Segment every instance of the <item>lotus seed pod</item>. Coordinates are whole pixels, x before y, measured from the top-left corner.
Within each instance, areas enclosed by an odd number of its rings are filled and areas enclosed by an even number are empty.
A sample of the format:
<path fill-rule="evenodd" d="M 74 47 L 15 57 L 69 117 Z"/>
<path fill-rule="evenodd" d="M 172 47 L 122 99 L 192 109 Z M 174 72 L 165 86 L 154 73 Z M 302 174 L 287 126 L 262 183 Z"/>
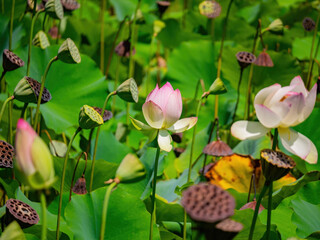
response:
<path fill-rule="evenodd" d="M 240 210 L 250 209 L 255 210 L 255 208 L 257 204 L 257 203 L 254 199 L 254 201 L 246 203 L 246 204 L 239 209 Z M 265 209 L 260 203 L 259 209 L 259 213 Z"/>
<path fill-rule="evenodd" d="M 3 52 L 3 67 L 4 71 L 12 71 L 20 67 L 23 67 L 24 65 L 24 61 L 22 60 L 15 54 L 9 50 L 7 49 L 6 48 Z"/>
<path fill-rule="evenodd" d="M 233 220 L 229 218 L 228 218 L 224 220 L 215 225 L 216 233 L 216 239 L 224 239 L 222 240 L 228 239 L 232 239 L 243 229 L 243 225 L 240 223 Z"/>
<path fill-rule="evenodd" d="M 254 62 L 254 64 L 258 66 L 269 67 L 273 67 L 274 65 L 272 60 L 269 54 L 268 54 L 264 49 L 263 52 L 261 52 Z"/>
<path fill-rule="evenodd" d="M 138 179 L 146 174 L 145 168 L 138 157 L 135 155 L 130 153 L 125 156 L 125 157 L 121 162 L 116 172 L 116 180 L 117 178 L 120 182 L 124 182 L 133 181 L 137 179 Z"/>
<path fill-rule="evenodd" d="M 40 91 L 41 85 L 39 82 L 29 77 L 23 77 L 18 83 L 14 91 L 14 98 L 22 102 L 27 103 L 37 103 Z M 44 88 L 42 96 L 41 101 L 42 104 L 47 102 L 51 100 L 51 95 L 47 88 Z"/>
<path fill-rule="evenodd" d="M 58 54 L 58 59 L 66 63 L 80 63 L 81 61 L 81 57 L 78 49 L 74 42 L 69 38 L 67 38 L 62 44 L 59 49 Z"/>
<path fill-rule="evenodd" d="M 8 199 L 6 203 L 6 224 L 8 224 L 15 220 L 19 224 L 21 228 L 26 228 L 31 226 L 37 224 L 39 220 L 39 216 L 35 210 L 32 207 L 25 203 L 21 201 L 14 199 Z"/>
<path fill-rule="evenodd" d="M 304 28 L 306 31 L 310 31 L 314 30 L 314 29 L 316 25 L 314 21 L 314 20 L 309 17 L 305 17 L 307 18 L 304 18 L 302 24 Z"/>
<path fill-rule="evenodd" d="M 283 24 L 282 20 L 278 18 L 279 19 L 276 19 L 269 25 L 267 29 L 272 32 L 275 33 L 282 33 L 283 31 Z"/>
<path fill-rule="evenodd" d="M 174 148 L 174 153 L 177 158 L 185 151 L 185 148 Z"/>
<path fill-rule="evenodd" d="M 45 6 L 45 10 L 47 14 L 51 17 L 55 19 L 59 19 L 61 20 L 64 16 L 63 6 L 62 5 L 60 0 L 50 0 L 46 2 Z"/>
<path fill-rule="evenodd" d="M 161 17 L 170 5 L 170 2 L 168 1 L 157 1 L 156 4 L 157 2 L 158 10 L 159 10 Z"/>
<path fill-rule="evenodd" d="M 0 140 L 0 168 L 13 168 L 13 158 L 15 155 L 14 149 L 13 146 L 8 143 L 4 141 Z"/>
<path fill-rule="evenodd" d="M 83 175 L 81 178 L 79 178 L 73 187 L 72 190 L 75 194 L 82 195 L 87 194 L 86 181 Z"/>
<path fill-rule="evenodd" d="M 118 56 L 126 57 L 128 58 L 130 57 L 131 43 L 129 40 L 123 40 L 125 41 L 121 41 L 115 48 L 115 51 Z M 132 49 L 132 55 L 134 55 L 136 51 L 134 47 Z"/>
<path fill-rule="evenodd" d="M 174 142 L 181 143 L 182 141 L 183 133 L 174 133 L 172 134 L 171 135 L 172 139 Z"/>
<path fill-rule="evenodd" d="M 105 122 L 111 119 L 113 116 L 112 112 L 108 111 L 109 110 L 104 110 L 103 118 L 102 116 L 104 122 Z M 94 111 L 95 109 L 101 116 L 102 110 L 102 108 L 97 107 L 93 107 Z"/>
<path fill-rule="evenodd" d="M 218 95 L 223 94 L 227 92 L 227 90 L 223 82 L 220 78 L 216 78 L 215 80 L 210 87 L 207 93 L 207 95 Z"/>
<path fill-rule="evenodd" d="M 61 1 L 64 11 L 69 12 L 73 11 L 79 8 L 80 8 L 80 4 L 75 0 L 61 0 Z"/>
<path fill-rule="evenodd" d="M 119 85 L 116 91 L 117 95 L 122 99 L 125 101 L 130 102 L 138 102 L 139 95 L 138 88 L 136 82 L 133 78 L 131 78 L 121 83 L 123 84 Z"/>
<path fill-rule="evenodd" d="M 61 38 L 61 34 L 58 35 L 59 31 L 57 26 L 53 26 L 49 29 L 48 33 L 51 37 L 53 39 L 57 39 L 58 37 Z"/>
<path fill-rule="evenodd" d="M 295 163 L 293 159 L 287 155 L 281 152 L 272 150 L 270 149 L 265 149 L 260 152 L 261 160 L 261 164 L 264 176 L 265 176 L 266 180 L 271 181 L 275 181 L 285 176 L 290 170 L 294 168 L 296 164 Z"/>
<path fill-rule="evenodd" d="M 81 108 L 79 116 L 79 126 L 83 129 L 91 129 L 103 124 L 103 119 L 99 113 L 91 107 L 87 105 L 85 105 Z"/>
<path fill-rule="evenodd" d="M 42 48 L 40 49 L 45 49 L 50 46 L 50 43 L 46 34 L 46 33 L 41 30 L 35 35 L 35 36 L 32 42 L 33 45 Z"/>
<path fill-rule="evenodd" d="M 182 197 L 181 202 L 182 205 L 193 220 L 200 222 L 213 223 L 226 219 L 234 214 L 235 204 L 235 199 L 226 191 L 219 187 L 215 185 L 211 184 L 199 183 L 201 184 L 194 185 L 190 187 L 182 193 Z"/>
<path fill-rule="evenodd" d="M 202 1 L 199 6 L 200 14 L 205 16 L 209 18 L 217 18 L 221 13 L 221 6 L 218 2 L 214 1 Z"/>
<path fill-rule="evenodd" d="M 155 36 L 157 36 L 161 31 L 166 26 L 164 22 L 159 20 L 155 20 L 153 26 L 153 31 Z"/>
<path fill-rule="evenodd" d="M 50 151 L 52 155 L 58 157 L 62 158 L 65 157 L 67 150 L 67 146 L 64 142 L 53 140 L 49 143 L 49 145 Z"/>
<path fill-rule="evenodd" d="M 236 56 L 238 63 L 242 69 L 246 68 L 247 67 L 251 64 L 256 60 L 256 58 L 252 53 L 243 51 L 242 52 L 238 52 L 236 55 Z"/>
<path fill-rule="evenodd" d="M 224 142 L 220 140 L 216 140 L 218 141 L 213 141 L 207 145 L 206 146 L 203 150 L 203 153 L 208 155 L 220 157 L 225 156 L 229 156 L 233 154 L 232 150 L 229 146 L 229 145 Z"/>

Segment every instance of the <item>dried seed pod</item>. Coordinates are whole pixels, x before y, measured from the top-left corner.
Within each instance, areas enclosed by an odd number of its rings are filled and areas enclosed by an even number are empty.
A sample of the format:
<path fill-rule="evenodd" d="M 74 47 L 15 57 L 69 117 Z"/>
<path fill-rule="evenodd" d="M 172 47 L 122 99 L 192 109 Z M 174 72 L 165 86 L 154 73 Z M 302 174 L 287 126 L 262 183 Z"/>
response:
<path fill-rule="evenodd" d="M 83 175 L 81 178 L 79 178 L 73 187 L 72 190 L 75 194 L 82 195 L 86 194 L 87 192 L 86 183 L 86 181 Z"/>
<path fill-rule="evenodd" d="M 83 129 L 91 129 L 103 124 L 103 119 L 99 113 L 91 107 L 87 105 L 85 105 L 81 108 L 79 116 L 79 126 Z"/>
<path fill-rule="evenodd" d="M 125 41 L 121 41 L 115 48 L 115 53 L 119 56 L 125 57 L 129 58 L 130 57 L 130 53 L 131 43 L 129 40 L 123 40 Z M 132 54 L 133 56 L 136 52 L 135 48 L 133 46 L 132 50 Z"/>
<path fill-rule="evenodd" d="M 51 37 L 53 39 L 57 39 L 59 36 L 59 38 L 61 37 L 60 33 L 58 36 L 59 31 L 57 26 L 53 26 L 49 29 L 48 33 Z"/>
<path fill-rule="evenodd" d="M 254 64 L 258 66 L 269 67 L 273 67 L 274 65 L 272 60 L 270 56 L 265 50 L 264 48 L 263 52 L 261 52 L 254 62 Z"/>
<path fill-rule="evenodd" d="M 73 11 L 80 8 L 80 4 L 75 0 L 61 0 L 61 3 L 63 7 L 64 11 L 69 12 Z"/>
<path fill-rule="evenodd" d="M 240 223 L 233 220 L 229 218 L 226 219 L 220 222 L 216 225 L 215 226 L 216 228 L 225 232 L 231 232 L 236 233 L 240 232 L 243 228 L 243 225 Z"/>
<path fill-rule="evenodd" d="M 237 60 L 241 68 L 243 69 L 247 67 L 256 60 L 256 58 L 252 53 L 243 51 L 242 52 L 238 52 L 236 55 Z"/>
<path fill-rule="evenodd" d="M 103 118 L 102 116 L 104 122 L 105 122 L 111 119 L 113 116 L 112 112 L 108 111 L 109 110 L 104 110 Z M 102 109 L 103 108 L 95 107 L 91 107 L 101 115 Z"/>
<path fill-rule="evenodd" d="M 138 101 L 139 96 L 138 87 L 135 80 L 132 78 L 125 80 L 121 85 L 119 85 L 116 91 L 116 94 L 123 100 L 129 102 L 133 102 L 137 103 Z"/>
<path fill-rule="evenodd" d="M 247 203 L 238 210 L 252 209 L 255 210 L 257 203 L 255 200 Z M 265 209 L 260 203 L 259 209 L 259 213 Z"/>
<path fill-rule="evenodd" d="M 172 139 L 174 142 L 181 143 L 182 141 L 183 133 L 174 133 L 172 134 L 171 135 Z"/>
<path fill-rule="evenodd" d="M 287 155 L 281 152 L 272 150 L 270 149 L 265 149 L 260 152 L 261 160 L 261 162 L 263 173 L 266 179 L 267 180 L 271 181 L 275 181 L 281 178 L 287 174 L 290 170 L 294 168 L 296 164 L 295 163 L 293 159 Z"/>
<path fill-rule="evenodd" d="M 182 205 L 193 220 L 201 222 L 214 223 L 220 221 L 229 217 L 234 214 L 235 205 L 235 201 L 233 197 L 228 192 L 217 186 L 212 184 L 208 184 L 200 183 L 192 186 L 183 192 L 182 197 L 181 203 Z"/>
<path fill-rule="evenodd" d="M 306 31 L 310 31 L 314 30 L 316 24 L 315 24 L 314 20 L 309 17 L 305 17 L 307 18 L 304 18 L 302 23 L 303 27 Z"/>
<path fill-rule="evenodd" d="M 23 67 L 24 65 L 24 61 L 22 60 L 15 54 L 9 50 L 7 49 L 6 48 L 3 52 L 3 67 L 4 71 L 12 71 L 20 67 Z"/>
<path fill-rule="evenodd" d="M 66 63 L 70 63 L 72 64 L 81 62 L 81 57 L 78 49 L 74 42 L 69 38 L 67 38 L 62 44 L 59 49 L 58 52 L 58 59 Z"/>
<path fill-rule="evenodd" d="M 224 142 L 220 140 L 218 140 L 210 143 L 203 149 L 203 153 L 208 155 L 220 157 L 225 156 L 229 156 L 233 154 L 232 150 L 229 146 L 229 145 Z"/>
<path fill-rule="evenodd" d="M 33 45 L 42 48 L 40 49 L 45 49 L 50 46 L 50 43 L 46 34 L 41 29 L 35 36 L 32 42 Z"/>
<path fill-rule="evenodd" d="M 39 219 L 39 215 L 37 213 L 32 207 L 25 203 L 21 201 L 14 199 L 8 199 L 6 203 L 6 223 L 8 224 L 13 221 L 15 220 L 17 221 L 21 228 L 26 228 L 38 223 Z"/>
<path fill-rule="evenodd" d="M 168 1 L 157 1 L 156 4 L 157 2 L 158 10 L 159 10 L 161 17 L 170 5 L 171 3 Z"/>
<path fill-rule="evenodd" d="M 217 18 L 221 13 L 221 6 L 218 2 L 214 1 L 202 1 L 199 6 L 200 14 L 205 16 L 209 18 Z"/>
<path fill-rule="evenodd" d="M 45 5 L 45 10 L 47 14 L 51 17 L 55 19 L 59 19 L 61 20 L 64 16 L 63 6 L 62 5 L 60 0 L 48 0 Z"/>
<path fill-rule="evenodd" d="M 15 155 L 14 149 L 13 146 L 8 143 L 4 141 L 0 140 L 0 168 L 13 168 L 13 158 Z"/>
<path fill-rule="evenodd" d="M 185 150 L 185 148 L 174 148 L 174 152 L 176 157 L 178 158 Z"/>
<path fill-rule="evenodd" d="M 41 85 L 42 84 L 37 81 L 27 76 L 25 77 L 19 81 L 14 91 L 14 98 L 18 100 L 25 103 L 37 103 L 40 92 Z M 41 98 L 41 102 L 42 104 L 47 102 L 51 100 L 51 95 L 47 88 L 44 88 L 43 93 Z"/>

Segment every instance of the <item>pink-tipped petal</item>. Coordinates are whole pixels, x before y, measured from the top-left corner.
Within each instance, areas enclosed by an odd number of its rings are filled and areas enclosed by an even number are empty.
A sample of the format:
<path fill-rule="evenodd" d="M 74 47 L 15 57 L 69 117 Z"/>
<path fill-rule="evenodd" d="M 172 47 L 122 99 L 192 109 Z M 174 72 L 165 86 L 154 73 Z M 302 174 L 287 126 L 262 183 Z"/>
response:
<path fill-rule="evenodd" d="M 168 99 L 171 93 L 174 92 L 174 91 L 170 83 L 168 82 L 160 88 L 156 93 L 152 95 L 152 101 L 158 105 L 162 110 L 164 110 L 166 105 L 168 101 Z"/>
<path fill-rule="evenodd" d="M 144 117 L 148 124 L 153 128 L 159 129 L 163 127 L 162 126 L 164 121 L 164 115 L 162 109 L 156 104 L 152 101 L 147 101 L 149 102 L 144 103 L 142 107 Z"/>
<path fill-rule="evenodd" d="M 288 128 L 278 128 L 281 142 L 285 149 L 294 154 L 307 161 L 308 162 L 313 164 L 317 162 L 318 155 L 315 147 L 311 141 L 306 137 L 300 133 L 292 129 Z"/>
<path fill-rule="evenodd" d="M 298 93 L 300 94 L 290 96 L 286 98 L 283 102 L 288 104 L 290 106 L 290 110 L 282 119 L 281 123 L 281 127 L 286 127 L 293 126 L 299 123 L 296 121 L 298 120 L 300 116 L 299 114 L 302 113 L 303 110 L 305 106 L 305 98 L 303 94 L 304 93 Z"/>
<path fill-rule="evenodd" d="M 272 128 L 276 127 L 280 124 L 281 120 L 280 116 L 279 116 L 274 112 L 270 109 L 264 105 L 260 104 L 255 104 L 255 108 L 257 117 L 262 125 L 263 125 L 267 128 Z"/>
<path fill-rule="evenodd" d="M 158 142 L 160 149 L 166 151 L 166 152 L 170 152 L 172 149 L 172 147 L 171 142 L 172 140 L 171 136 L 167 130 L 159 130 L 158 138 Z"/>
<path fill-rule="evenodd" d="M 290 84 L 290 86 L 294 86 L 294 88 L 290 91 L 293 91 L 298 93 L 302 92 L 305 97 L 307 97 L 308 92 L 306 88 L 305 87 L 304 83 L 300 76 L 295 76 L 297 77 L 293 78 Z"/>
<path fill-rule="evenodd" d="M 180 120 L 179 120 L 170 127 L 167 129 L 174 133 L 179 133 L 188 130 L 194 126 L 197 122 L 198 118 L 196 117 L 192 117 L 188 118 L 184 118 Z"/>
<path fill-rule="evenodd" d="M 152 90 L 148 95 L 146 99 L 146 103 L 147 102 L 151 100 L 154 101 L 154 99 L 157 94 L 159 90 L 158 84 L 157 84 L 155 89 Z"/>
<path fill-rule="evenodd" d="M 178 121 L 181 115 L 182 111 L 182 99 L 181 94 L 179 89 L 176 89 L 175 91 L 170 94 L 170 96 L 168 96 L 167 103 L 164 109 L 163 110 L 165 119 L 164 128 L 167 128 L 171 126 L 177 121 Z"/>
<path fill-rule="evenodd" d="M 264 104 L 266 100 L 268 97 L 272 97 L 281 87 L 281 85 L 279 84 L 274 84 L 259 91 L 256 96 L 254 102 L 254 104 Z"/>
<path fill-rule="evenodd" d="M 315 84 L 307 96 L 305 100 L 305 106 L 301 113 L 299 117 L 298 123 L 300 123 L 302 122 L 309 117 L 313 110 L 315 104 L 317 93 L 317 84 Z"/>
<path fill-rule="evenodd" d="M 249 121 L 241 120 L 243 121 L 238 121 L 234 123 L 233 124 L 231 127 L 231 134 L 235 137 L 241 140 L 250 139 L 257 139 L 265 135 L 270 129 L 265 127 L 261 124 L 259 122 Z"/>
<path fill-rule="evenodd" d="M 266 107 L 270 107 L 275 104 L 276 104 L 288 94 L 288 92 L 292 91 L 292 89 L 296 86 L 285 86 L 287 87 L 283 87 L 276 91 L 273 95 L 268 97 L 265 102 L 264 105 L 268 106 Z"/>

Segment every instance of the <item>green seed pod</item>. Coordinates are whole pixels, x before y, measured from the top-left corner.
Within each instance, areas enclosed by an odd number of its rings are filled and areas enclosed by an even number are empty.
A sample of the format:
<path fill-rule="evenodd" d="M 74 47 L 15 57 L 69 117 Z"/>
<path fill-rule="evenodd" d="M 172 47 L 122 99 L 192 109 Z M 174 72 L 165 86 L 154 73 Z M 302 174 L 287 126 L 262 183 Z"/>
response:
<path fill-rule="evenodd" d="M 269 25 L 267 29 L 271 32 L 276 33 L 282 33 L 283 31 L 283 21 L 282 23 L 281 19 L 277 19 L 275 20 Z"/>
<path fill-rule="evenodd" d="M 208 96 L 209 95 L 218 95 L 223 94 L 227 92 L 227 90 L 223 82 L 220 78 L 216 78 L 215 80 L 210 87 L 208 91 L 203 93 L 202 98 L 204 98 Z"/>
<path fill-rule="evenodd" d="M 103 124 L 103 119 L 100 114 L 91 107 L 87 105 L 85 105 L 81 108 L 79 116 L 79 126 L 83 129 L 91 129 Z"/>
<path fill-rule="evenodd" d="M 37 103 L 38 97 L 40 92 L 41 84 L 37 81 L 29 77 L 23 77 L 18 83 L 14 91 L 14 98 L 22 102 L 27 103 Z M 51 95 L 47 88 L 44 88 L 42 96 L 41 103 L 45 103 L 51 100 Z"/>
<path fill-rule="evenodd" d="M 74 42 L 69 38 L 67 38 L 62 44 L 59 49 L 58 54 L 58 59 L 66 63 L 70 63 L 72 64 L 81 62 L 81 57 L 78 49 Z"/>
<path fill-rule="evenodd" d="M 145 175 L 146 173 L 145 168 L 144 166 L 136 155 L 130 153 L 125 156 L 125 157 L 120 164 L 116 172 L 116 177 L 120 182 L 124 182 L 133 181 Z"/>
<path fill-rule="evenodd" d="M 32 42 L 33 45 L 42 48 L 40 49 L 45 49 L 50 46 L 50 43 L 46 34 L 41 29 L 35 36 Z"/>
<path fill-rule="evenodd" d="M 139 96 L 137 84 L 133 78 L 130 78 L 122 83 L 117 89 L 116 92 L 119 97 L 124 100 L 128 102 L 138 102 L 138 98 Z"/>
<path fill-rule="evenodd" d="M 62 5 L 60 0 L 49 0 L 45 5 L 45 10 L 47 14 L 51 17 L 55 19 L 59 19 L 61 20 L 64 16 L 63 6 Z"/>

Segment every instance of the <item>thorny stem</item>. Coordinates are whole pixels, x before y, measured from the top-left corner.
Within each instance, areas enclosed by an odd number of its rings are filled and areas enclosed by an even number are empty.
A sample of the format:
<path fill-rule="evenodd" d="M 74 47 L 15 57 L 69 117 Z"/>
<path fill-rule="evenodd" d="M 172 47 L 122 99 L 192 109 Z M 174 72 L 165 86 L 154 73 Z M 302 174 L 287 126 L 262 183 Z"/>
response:
<path fill-rule="evenodd" d="M 158 165 L 160 153 L 160 148 L 158 144 L 157 148 L 155 160 L 153 176 L 152 188 L 151 205 L 151 214 L 150 225 L 149 240 L 152 240 L 153 238 L 153 224 L 155 221 L 155 215 L 156 209 L 155 202 L 156 188 L 156 184 Z M 157 136 L 159 133 L 158 131 Z"/>
<path fill-rule="evenodd" d="M 79 126 L 71 138 L 69 143 L 68 146 L 64 161 L 64 163 L 62 173 L 60 188 L 59 199 L 58 212 L 57 223 L 56 236 L 56 240 L 59 240 L 60 220 L 61 216 L 62 204 L 62 198 L 64 185 L 65 179 L 66 169 L 70 151 L 72 146 L 72 144 L 76 136 L 82 129 Z"/>
<path fill-rule="evenodd" d="M 101 126 L 99 126 L 97 130 L 97 132 L 95 142 L 93 155 L 92 160 L 91 170 L 90 179 L 89 192 L 93 191 L 92 190 L 93 179 L 94 173 L 95 160 L 96 156 L 98 142 Z M 101 113 L 102 118 L 105 110 L 110 97 L 117 94 L 115 90 L 114 92 L 108 93 L 110 94 L 106 97 Z"/>
<path fill-rule="evenodd" d="M 42 227 L 41 236 L 41 240 L 46 240 L 47 238 L 47 217 L 46 213 L 47 209 L 46 208 L 46 198 L 44 193 L 42 190 L 40 197 L 41 203 L 42 217 L 41 221 L 42 219 Z"/>
<path fill-rule="evenodd" d="M 44 75 L 42 76 L 41 85 L 41 86 L 38 98 L 36 111 L 35 118 L 34 127 L 35 131 L 38 123 L 38 122 L 40 106 L 43 92 L 45 85 L 45 81 L 49 70 L 53 62 L 57 61 L 59 57 L 55 56 L 49 62 L 46 68 Z"/>
<path fill-rule="evenodd" d="M 240 96 L 240 87 L 242 79 L 243 74 L 243 70 L 245 70 L 241 67 L 240 71 L 240 75 L 237 88 L 237 98 L 236 102 L 235 107 L 232 118 L 232 124 L 234 121 L 236 116 L 236 112 L 238 107 Z"/>
<path fill-rule="evenodd" d="M 5 108 L 8 103 L 14 99 L 14 96 L 10 96 L 10 97 L 6 99 L 2 106 L 0 113 L 0 124 L 2 119 L 2 118 Z"/>

